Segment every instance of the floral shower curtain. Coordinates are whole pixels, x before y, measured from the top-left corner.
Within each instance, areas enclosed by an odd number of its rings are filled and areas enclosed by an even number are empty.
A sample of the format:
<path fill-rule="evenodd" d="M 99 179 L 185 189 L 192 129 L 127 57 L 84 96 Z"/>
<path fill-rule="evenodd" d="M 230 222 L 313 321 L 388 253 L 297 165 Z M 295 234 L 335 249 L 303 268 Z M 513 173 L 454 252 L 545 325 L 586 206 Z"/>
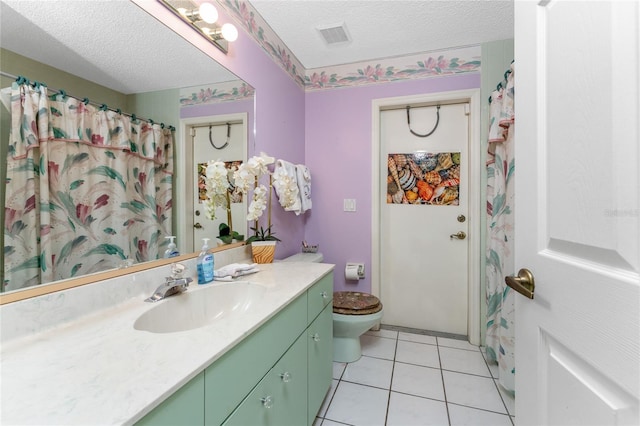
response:
<path fill-rule="evenodd" d="M 489 359 L 498 363 L 499 371 L 499 382 L 506 390 L 514 391 L 515 373 L 514 353 L 515 339 L 514 292 L 504 282 L 505 277 L 514 273 L 514 186 L 513 182 L 514 170 L 513 146 L 515 137 L 514 114 L 514 63 L 506 74 L 506 79 L 491 96 L 487 167 L 487 238 L 486 261 L 486 287 L 487 319 L 486 348 Z"/>
<path fill-rule="evenodd" d="M 5 213 L 4 290 L 11 290 L 121 266 L 126 259 L 144 261 L 160 257 L 166 242 L 163 237 L 171 234 L 173 151 L 173 133 L 159 125 L 146 122 L 60 94 L 48 97 L 46 86 L 15 82 L 12 86 L 11 103 L 12 121 L 8 152 Z"/>

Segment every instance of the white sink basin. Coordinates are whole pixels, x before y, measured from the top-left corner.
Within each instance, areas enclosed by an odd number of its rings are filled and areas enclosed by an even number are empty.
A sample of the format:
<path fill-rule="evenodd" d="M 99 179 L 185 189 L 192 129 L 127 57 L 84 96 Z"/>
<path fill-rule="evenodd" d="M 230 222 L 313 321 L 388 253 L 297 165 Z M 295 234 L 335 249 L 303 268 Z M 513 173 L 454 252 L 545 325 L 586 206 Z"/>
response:
<path fill-rule="evenodd" d="M 207 287 L 195 289 L 193 283 L 189 290 L 181 294 L 174 295 L 164 300 L 157 302 L 157 305 L 138 317 L 134 324 L 134 329 L 158 333 L 170 333 L 194 329 L 209 325 L 224 318 L 228 318 L 240 315 L 247 311 L 261 299 L 266 290 L 265 287 L 245 281 L 220 284 L 207 284 Z"/>

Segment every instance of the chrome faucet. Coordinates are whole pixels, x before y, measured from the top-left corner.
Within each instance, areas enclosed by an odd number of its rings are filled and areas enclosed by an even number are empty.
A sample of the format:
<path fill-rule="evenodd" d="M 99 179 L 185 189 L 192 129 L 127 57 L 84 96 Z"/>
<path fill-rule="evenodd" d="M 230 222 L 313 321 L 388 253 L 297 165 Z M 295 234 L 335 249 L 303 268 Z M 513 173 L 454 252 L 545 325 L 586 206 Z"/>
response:
<path fill-rule="evenodd" d="M 182 276 L 186 269 L 182 264 L 171 264 L 171 276 L 165 278 L 165 283 L 161 284 L 154 292 L 153 295 L 146 299 L 145 302 L 155 302 L 176 294 L 186 291 L 190 282 L 192 282 L 192 278 Z"/>

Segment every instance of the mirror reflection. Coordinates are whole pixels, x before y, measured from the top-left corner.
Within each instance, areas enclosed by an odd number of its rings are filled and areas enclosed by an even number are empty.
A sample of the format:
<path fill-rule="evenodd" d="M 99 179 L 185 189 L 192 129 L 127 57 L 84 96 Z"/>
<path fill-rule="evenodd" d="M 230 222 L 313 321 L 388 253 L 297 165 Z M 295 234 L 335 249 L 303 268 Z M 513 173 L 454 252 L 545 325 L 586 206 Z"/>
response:
<path fill-rule="evenodd" d="M 229 222 L 242 234 L 247 225 L 242 201 L 233 204 L 231 217 L 222 211 L 216 223 L 204 217 L 198 189 L 198 166 L 209 160 L 245 161 L 248 129 L 253 118 L 253 89 L 131 2 L 98 1 L 94 2 L 61 1 L 51 2 L 2 0 L 1 60 L 3 104 L 1 108 L 0 176 L 7 184 L 0 196 L 4 228 L 1 291 L 10 291 L 164 257 L 169 241 L 165 238 L 175 234 L 182 254 L 196 250 L 203 235 L 214 240 L 219 232 L 219 222 Z M 35 119 L 44 105 L 49 112 L 46 122 Z M 24 76 L 30 81 L 17 84 L 15 76 Z M 10 127 L 16 137 L 9 137 Z"/>

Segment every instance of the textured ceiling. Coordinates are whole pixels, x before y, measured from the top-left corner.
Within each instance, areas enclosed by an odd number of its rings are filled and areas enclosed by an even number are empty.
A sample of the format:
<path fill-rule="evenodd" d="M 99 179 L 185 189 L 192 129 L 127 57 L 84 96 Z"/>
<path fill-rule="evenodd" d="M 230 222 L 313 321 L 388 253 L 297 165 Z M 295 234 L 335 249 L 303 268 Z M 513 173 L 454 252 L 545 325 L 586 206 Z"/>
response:
<path fill-rule="evenodd" d="M 126 94 L 137 93 L 207 84 L 213 82 L 234 80 L 236 77 L 132 2 L 124 0 L 49 0 L 2 0 L 0 12 L 1 21 L 0 42 L 3 48 L 76 75 Z"/>
<path fill-rule="evenodd" d="M 484 42 L 512 38 L 514 33 L 513 0 L 289 0 L 249 0 L 254 7 L 307 69 L 357 62 L 374 59 L 406 55 L 455 47 L 474 45 Z M 344 23 L 352 40 L 349 44 L 327 46 L 315 27 Z"/>
<path fill-rule="evenodd" d="M 206 84 L 236 79 L 232 74 L 128 0 L 0 0 L 0 44 L 4 48 L 127 94 Z M 250 2 L 307 69 L 477 44 L 482 42 L 513 37 L 513 1 L 479 0 L 455 1 L 451 0 L 252 0 Z M 344 23 L 352 39 L 351 43 L 327 47 L 315 27 Z"/>

